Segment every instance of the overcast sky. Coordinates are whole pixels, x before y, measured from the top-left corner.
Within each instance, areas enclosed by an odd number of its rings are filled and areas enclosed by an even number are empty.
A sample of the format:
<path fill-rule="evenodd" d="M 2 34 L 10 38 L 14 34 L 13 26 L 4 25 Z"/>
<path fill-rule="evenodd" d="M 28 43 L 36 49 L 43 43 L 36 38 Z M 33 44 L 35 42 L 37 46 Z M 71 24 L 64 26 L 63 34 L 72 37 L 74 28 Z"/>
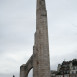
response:
<path fill-rule="evenodd" d="M 12 77 L 13 73 L 14 75 L 15 73 L 16 77 L 19 77 L 20 67 L 21 65 L 26 63 L 29 58 L 32 54 L 33 52 L 34 36 L 36 25 L 36 0 L 0 0 L 0 77 Z M 63 60 L 68 61 L 76 58 L 77 60 L 77 0 L 46 0 L 46 4 L 48 15 L 48 24 L 49 38 L 50 56 L 50 65 L 52 70 L 56 70 L 59 63 L 62 63 Z M 31 73 L 30 72 L 29 77 L 31 77 Z"/>

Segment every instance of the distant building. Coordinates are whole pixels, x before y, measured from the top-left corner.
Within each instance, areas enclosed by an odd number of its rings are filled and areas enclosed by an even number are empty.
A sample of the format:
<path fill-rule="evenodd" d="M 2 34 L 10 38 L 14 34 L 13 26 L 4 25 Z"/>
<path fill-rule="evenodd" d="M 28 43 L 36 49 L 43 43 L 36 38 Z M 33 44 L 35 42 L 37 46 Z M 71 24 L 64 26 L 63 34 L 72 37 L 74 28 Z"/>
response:
<path fill-rule="evenodd" d="M 64 62 L 60 65 L 59 63 L 58 68 L 58 74 L 69 74 L 70 72 L 70 65 L 71 61 L 62 61 Z"/>
<path fill-rule="evenodd" d="M 63 61 L 63 63 L 58 65 L 57 72 L 56 76 L 54 77 L 77 77 L 77 59 L 75 59 L 71 61 Z"/>
<path fill-rule="evenodd" d="M 77 59 L 74 59 L 70 64 L 70 77 L 77 77 Z"/>
<path fill-rule="evenodd" d="M 70 74 L 77 74 L 77 59 L 74 59 L 70 64 Z"/>
<path fill-rule="evenodd" d="M 56 77 L 57 71 L 53 70 L 51 70 L 51 77 Z"/>

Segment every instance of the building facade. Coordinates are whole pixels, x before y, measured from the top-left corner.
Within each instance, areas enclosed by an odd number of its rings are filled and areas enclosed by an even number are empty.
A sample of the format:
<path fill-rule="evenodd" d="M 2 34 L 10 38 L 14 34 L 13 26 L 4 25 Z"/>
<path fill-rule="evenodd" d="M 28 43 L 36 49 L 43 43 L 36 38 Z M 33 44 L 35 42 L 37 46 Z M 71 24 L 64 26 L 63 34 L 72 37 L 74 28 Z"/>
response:
<path fill-rule="evenodd" d="M 51 71 L 51 77 L 77 77 L 77 59 L 73 59 L 72 61 L 63 61 L 62 64 L 58 64 L 57 72 L 52 71 L 54 72 Z"/>
<path fill-rule="evenodd" d="M 72 61 L 63 61 L 63 63 L 58 65 L 56 77 L 77 77 L 77 59 L 73 59 Z"/>

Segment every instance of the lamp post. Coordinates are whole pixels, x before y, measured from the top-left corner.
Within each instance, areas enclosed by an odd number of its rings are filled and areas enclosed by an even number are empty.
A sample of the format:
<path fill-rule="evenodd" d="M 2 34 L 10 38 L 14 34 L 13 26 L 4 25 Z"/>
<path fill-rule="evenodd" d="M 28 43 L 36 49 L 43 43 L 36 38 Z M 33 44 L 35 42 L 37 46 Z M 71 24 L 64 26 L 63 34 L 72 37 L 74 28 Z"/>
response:
<path fill-rule="evenodd" d="M 15 75 L 12 76 L 15 77 Z"/>

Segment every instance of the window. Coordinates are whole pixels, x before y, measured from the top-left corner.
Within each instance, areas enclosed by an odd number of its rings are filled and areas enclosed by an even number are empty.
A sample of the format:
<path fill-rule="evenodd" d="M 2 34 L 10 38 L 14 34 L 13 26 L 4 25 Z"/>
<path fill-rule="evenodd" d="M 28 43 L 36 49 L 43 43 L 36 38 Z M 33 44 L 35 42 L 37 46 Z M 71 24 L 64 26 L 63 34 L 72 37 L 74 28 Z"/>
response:
<path fill-rule="evenodd" d="M 75 67 L 73 67 L 73 70 L 75 70 Z"/>

